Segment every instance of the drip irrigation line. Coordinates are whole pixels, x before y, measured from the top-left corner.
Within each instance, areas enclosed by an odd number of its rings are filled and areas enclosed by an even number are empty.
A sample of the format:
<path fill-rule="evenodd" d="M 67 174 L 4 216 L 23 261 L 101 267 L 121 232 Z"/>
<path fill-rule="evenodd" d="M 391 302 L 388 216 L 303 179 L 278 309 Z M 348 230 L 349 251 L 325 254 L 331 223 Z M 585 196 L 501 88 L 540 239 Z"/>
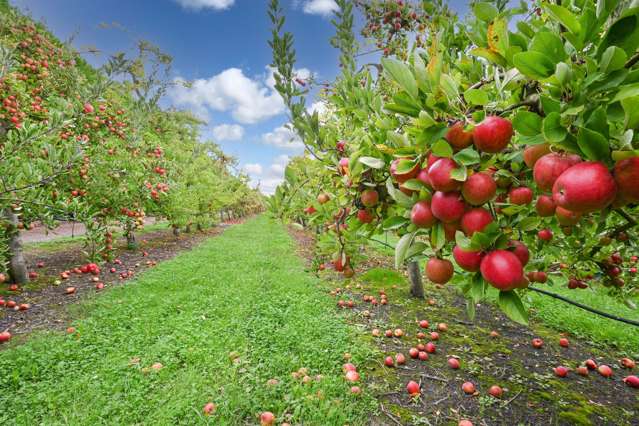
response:
<path fill-rule="evenodd" d="M 631 325 L 639 327 L 639 321 L 637 321 L 613 315 L 596 309 L 591 307 L 569 299 L 557 294 L 548 291 L 533 287 L 528 287 L 528 289 L 557 299 L 590 312 L 613 320 L 625 323 Z"/>

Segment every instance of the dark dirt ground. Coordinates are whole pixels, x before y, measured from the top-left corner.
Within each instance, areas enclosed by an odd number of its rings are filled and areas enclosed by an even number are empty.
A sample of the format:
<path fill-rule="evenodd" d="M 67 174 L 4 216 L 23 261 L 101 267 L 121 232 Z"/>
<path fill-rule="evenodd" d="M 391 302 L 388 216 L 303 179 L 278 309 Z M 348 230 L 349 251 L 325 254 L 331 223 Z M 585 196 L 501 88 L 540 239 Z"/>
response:
<path fill-rule="evenodd" d="M 621 358 L 611 348 L 598 347 L 569 335 L 570 347 L 562 348 L 557 341 L 565 335 L 532 320 L 529 327 L 514 323 L 489 304 L 477 305 L 475 319 L 471 323 L 466 314 L 466 302 L 452 286 L 436 287 L 425 283 L 426 301 L 409 298 L 407 278 L 393 269 L 392 259 L 367 247 L 364 252 L 366 260 L 358 265 L 354 279 L 346 280 L 330 269 L 318 273 L 327 292 L 342 288 L 336 299 L 355 301 L 354 309 L 335 308 L 361 331 L 362 341 L 374 344 L 379 351 L 377 359 L 370 360 L 363 370 L 366 383 L 365 391 L 373 393 L 379 401 L 379 415 L 369 421 L 373 425 L 457 425 L 462 418 L 480 425 L 639 425 L 639 391 L 626 386 L 620 379 L 638 372 L 622 369 L 617 361 Z M 613 377 L 607 379 L 592 370 L 586 378 L 571 371 L 567 378 L 557 378 L 552 368 L 561 365 L 574 369 L 589 358 L 613 368 Z M 408 355 L 409 348 L 430 341 L 430 331 L 436 331 L 437 323 L 446 323 L 448 328 L 435 343 L 437 348 L 427 361 L 412 360 Z M 311 234 L 291 228 L 291 233 L 297 241 L 300 255 L 307 259 L 309 270 L 317 271 L 317 264 L 313 265 L 314 241 Z M 406 365 L 394 368 L 384 367 L 383 359 L 400 352 L 407 357 Z M 388 295 L 388 304 L 375 306 L 362 300 L 364 295 L 378 296 L 381 289 Z M 411 380 L 421 383 L 422 391 L 420 398 L 412 399 L 405 390 L 406 383 Z M 403 338 L 383 338 L 384 330 L 397 328 L 404 330 Z M 505 390 L 501 400 L 490 396 L 487 390 L 493 385 L 499 385 Z M 474 383 L 477 390 L 473 395 L 465 395 L 460 386 L 467 381 Z M 456 371 L 447 366 L 448 357 L 458 357 L 462 367 Z M 535 336 L 544 339 L 544 348 L 534 349 L 530 342 Z M 424 318 L 430 322 L 430 329 L 419 329 L 418 322 Z M 371 332 L 375 327 L 382 331 L 382 337 L 373 337 Z M 417 339 L 416 335 L 420 330 L 426 334 L 426 339 Z M 490 337 L 491 330 L 496 330 L 500 336 Z"/>
<path fill-rule="evenodd" d="M 17 341 L 32 331 L 53 330 L 65 330 L 72 317 L 66 307 L 85 298 L 93 296 L 103 290 L 97 290 L 93 275 L 72 273 L 70 277 L 57 285 L 61 272 L 72 269 L 86 263 L 79 245 L 75 244 L 59 250 L 32 248 L 24 252 L 30 271 L 38 272 L 38 278 L 21 287 L 17 292 L 8 291 L 8 285 L 0 285 L 0 298 L 6 301 L 12 300 L 19 304 L 24 303 L 30 304 L 30 309 L 23 311 L 0 307 L 0 330 L 9 329 Z M 208 230 L 174 236 L 170 229 L 150 232 L 139 237 L 139 248 L 135 250 L 127 250 L 125 240 L 116 241 L 116 257 L 122 263 L 108 262 L 100 264 L 99 282 L 103 282 L 106 288 L 124 284 L 138 273 L 154 266 L 159 262 L 172 258 L 180 252 L 194 247 L 209 237 L 220 234 L 230 224 L 226 223 Z M 76 292 L 69 295 L 65 294 L 65 289 L 72 286 L 76 288 Z M 35 267 L 39 262 L 43 262 L 45 267 L 39 268 Z M 122 278 L 121 273 L 131 273 L 126 278 Z M 111 268 L 115 268 L 115 272 L 110 272 Z"/>

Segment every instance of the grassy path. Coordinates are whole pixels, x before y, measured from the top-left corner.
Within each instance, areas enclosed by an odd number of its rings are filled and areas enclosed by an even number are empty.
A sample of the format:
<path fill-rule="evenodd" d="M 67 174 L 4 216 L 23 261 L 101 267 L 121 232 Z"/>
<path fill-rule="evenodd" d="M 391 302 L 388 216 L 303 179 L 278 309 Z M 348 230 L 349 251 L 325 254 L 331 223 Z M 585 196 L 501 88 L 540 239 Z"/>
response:
<path fill-rule="evenodd" d="M 73 335 L 52 334 L 35 336 L 26 343 L 0 352 L 0 424 L 145 424 L 162 425 L 185 424 L 257 424 L 260 411 L 273 411 L 281 422 L 330 425 L 359 424 L 368 418 L 362 412 L 373 402 L 365 397 L 352 397 L 341 373 L 344 352 L 353 353 L 354 363 L 369 356 L 355 340 L 353 332 L 334 312 L 334 301 L 316 287 L 316 279 L 304 271 L 301 261 L 294 251 L 294 243 L 281 225 L 260 217 L 209 240 L 196 249 L 164 263 L 127 285 L 110 291 L 81 307 L 83 319 L 76 322 L 77 333 Z M 305 384 L 290 375 L 303 366 L 314 381 Z M 201 415 L 202 407 L 210 400 L 217 405 L 217 412 L 208 418 Z M 277 385 L 266 385 L 268 379 L 278 379 Z M 161 369 L 149 368 L 155 363 L 162 363 Z"/>

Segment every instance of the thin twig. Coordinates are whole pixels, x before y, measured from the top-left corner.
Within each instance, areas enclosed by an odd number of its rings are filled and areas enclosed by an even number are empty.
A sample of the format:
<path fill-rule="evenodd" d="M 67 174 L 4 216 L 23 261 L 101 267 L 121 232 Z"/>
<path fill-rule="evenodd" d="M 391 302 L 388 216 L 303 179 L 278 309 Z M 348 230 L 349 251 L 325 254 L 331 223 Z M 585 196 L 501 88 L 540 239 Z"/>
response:
<path fill-rule="evenodd" d="M 636 63 L 639 61 L 639 52 L 636 52 L 625 64 L 625 68 L 630 68 Z"/>
<path fill-rule="evenodd" d="M 518 393 L 509 400 L 507 402 L 506 401 L 502 407 L 504 407 L 508 405 L 516 399 L 523 391 L 524 390 L 520 390 Z"/>
<path fill-rule="evenodd" d="M 446 379 L 434 376 L 431 376 L 427 374 L 421 374 L 421 377 L 434 380 L 439 381 L 446 383 L 449 381 Z"/>
<path fill-rule="evenodd" d="M 383 404 L 380 403 L 380 408 L 382 412 L 383 413 L 396 424 L 400 426 L 403 426 L 401 422 L 394 417 L 396 416 L 393 415 L 384 408 Z"/>

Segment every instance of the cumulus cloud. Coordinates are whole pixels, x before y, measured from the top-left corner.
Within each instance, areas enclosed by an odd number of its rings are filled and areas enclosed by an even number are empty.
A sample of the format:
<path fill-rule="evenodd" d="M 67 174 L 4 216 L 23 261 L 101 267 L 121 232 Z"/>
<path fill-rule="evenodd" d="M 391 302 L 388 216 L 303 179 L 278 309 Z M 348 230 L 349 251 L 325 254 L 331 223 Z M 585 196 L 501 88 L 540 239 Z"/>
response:
<path fill-rule="evenodd" d="M 273 194 L 278 185 L 283 181 L 284 174 L 286 166 L 290 160 L 289 155 L 281 155 L 276 157 L 269 166 L 265 167 L 259 164 L 246 164 L 243 168 L 249 176 L 251 181 L 251 186 L 259 186 L 262 193 L 269 195 Z"/>
<path fill-rule="evenodd" d="M 296 133 L 285 125 L 276 128 L 272 131 L 262 135 L 262 141 L 266 144 L 274 146 L 278 148 L 301 152 L 304 147 L 302 141 Z"/>
<path fill-rule="evenodd" d="M 230 68 L 207 79 L 197 79 L 188 84 L 181 78 L 176 79 L 176 85 L 170 90 L 169 95 L 175 104 L 190 108 L 195 114 L 204 119 L 208 118 L 208 110 L 230 112 L 235 120 L 244 124 L 253 124 L 283 113 L 285 107 L 282 98 L 269 84 L 268 77 L 253 79 L 246 76 L 240 68 Z"/>
<path fill-rule="evenodd" d="M 335 12 L 339 9 L 337 3 L 333 0 L 309 0 L 303 3 L 303 11 L 308 14 L 313 14 L 325 16 L 328 16 Z"/>
<path fill-rule="evenodd" d="M 183 7 L 189 9 L 195 10 L 199 10 L 207 8 L 218 10 L 223 10 L 228 8 L 232 6 L 235 2 L 235 0 L 174 0 Z"/>
<path fill-rule="evenodd" d="M 235 124 L 220 124 L 222 125 L 215 126 L 212 130 L 215 141 L 233 141 L 242 139 L 244 135 L 244 129 L 242 126 Z"/>

